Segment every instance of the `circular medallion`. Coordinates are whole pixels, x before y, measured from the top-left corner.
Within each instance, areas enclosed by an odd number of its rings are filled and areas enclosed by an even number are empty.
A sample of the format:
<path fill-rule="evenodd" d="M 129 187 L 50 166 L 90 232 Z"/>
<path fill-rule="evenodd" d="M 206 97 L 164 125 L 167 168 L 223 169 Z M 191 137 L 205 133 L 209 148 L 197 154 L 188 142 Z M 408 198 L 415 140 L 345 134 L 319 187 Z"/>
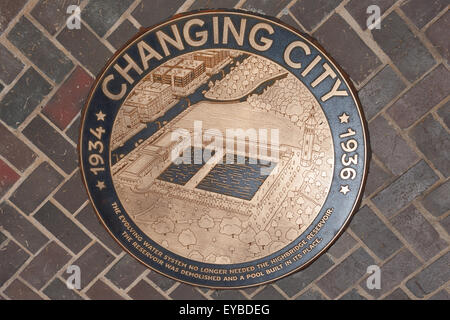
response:
<path fill-rule="evenodd" d="M 367 156 L 365 125 L 355 92 L 342 72 L 324 51 L 309 38 L 277 20 L 241 11 L 201 11 L 180 15 L 141 33 L 116 53 L 96 80 L 83 113 L 79 146 L 81 171 L 92 203 L 101 221 L 113 237 L 134 257 L 152 269 L 174 279 L 192 284 L 215 288 L 237 288 L 267 283 L 305 267 L 327 249 L 343 230 L 360 199 L 366 174 Z"/>

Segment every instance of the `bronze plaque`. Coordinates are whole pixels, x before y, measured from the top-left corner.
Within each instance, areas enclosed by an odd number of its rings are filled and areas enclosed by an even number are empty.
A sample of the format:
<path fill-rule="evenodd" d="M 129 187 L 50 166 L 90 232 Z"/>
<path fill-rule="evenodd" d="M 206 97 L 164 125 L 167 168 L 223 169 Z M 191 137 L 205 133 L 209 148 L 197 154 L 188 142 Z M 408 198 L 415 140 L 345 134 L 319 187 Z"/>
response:
<path fill-rule="evenodd" d="M 178 16 L 144 31 L 133 39 L 110 60 L 94 85 L 83 113 L 79 145 L 81 169 L 90 199 L 100 219 L 111 234 L 131 255 L 152 269 L 174 279 L 196 285 L 217 288 L 238 288 L 267 283 L 305 267 L 327 249 L 343 230 L 361 197 L 367 164 L 365 125 L 358 101 L 348 79 L 324 51 L 307 36 L 274 19 L 241 11 L 199 11 Z"/>

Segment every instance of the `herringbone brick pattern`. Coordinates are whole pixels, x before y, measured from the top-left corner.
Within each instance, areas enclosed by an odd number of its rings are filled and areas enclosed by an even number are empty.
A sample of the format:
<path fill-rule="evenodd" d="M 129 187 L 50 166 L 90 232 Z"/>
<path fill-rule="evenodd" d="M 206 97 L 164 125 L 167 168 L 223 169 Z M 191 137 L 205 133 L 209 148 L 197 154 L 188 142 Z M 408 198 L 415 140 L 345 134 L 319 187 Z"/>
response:
<path fill-rule="evenodd" d="M 224 0 L 218 1 L 186 0 L 1 0 L 0 5 L 0 299 L 356 299 L 450 299 L 450 216 L 450 114 L 449 31 L 450 25 L 449 0 Z M 150 26 L 177 12 L 213 7 L 235 7 L 273 15 L 314 36 L 348 73 L 358 91 L 369 124 L 372 159 L 364 200 L 346 232 L 331 249 L 307 269 L 270 285 L 244 290 L 219 291 L 197 288 L 175 282 L 148 270 L 120 249 L 99 223 L 88 202 L 77 165 L 76 147 L 80 112 L 91 84 L 107 59 L 141 27 Z M 382 285 L 380 291 L 366 288 L 366 267 L 375 263 L 381 267 Z M 73 264 L 80 266 L 82 273 L 81 290 L 70 290 L 66 287 L 67 267 Z M 368 30 L 366 8 L 372 4 L 378 4 L 382 11 L 382 29 Z M 72 4 L 80 5 L 82 22 L 80 31 L 66 28 L 67 7 Z"/>

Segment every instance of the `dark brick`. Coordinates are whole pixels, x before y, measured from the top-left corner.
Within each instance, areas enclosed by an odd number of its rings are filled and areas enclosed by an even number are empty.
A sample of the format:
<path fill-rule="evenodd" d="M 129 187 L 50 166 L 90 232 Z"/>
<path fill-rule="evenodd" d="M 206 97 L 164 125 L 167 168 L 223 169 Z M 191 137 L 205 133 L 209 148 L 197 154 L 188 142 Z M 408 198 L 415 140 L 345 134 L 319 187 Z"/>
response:
<path fill-rule="evenodd" d="M 107 39 L 116 49 L 120 48 L 138 32 L 138 29 L 128 20 L 124 20 L 117 28 Z"/>
<path fill-rule="evenodd" d="M 349 256 L 317 282 L 317 284 L 321 290 L 331 298 L 333 299 L 353 285 L 366 273 L 367 267 L 374 264 L 374 259 L 362 248 L 360 248 Z"/>
<path fill-rule="evenodd" d="M 403 211 L 391 219 L 392 224 L 411 245 L 424 260 L 428 260 L 437 254 L 448 246 L 446 242 L 441 238 L 439 234 L 427 220 L 422 215 L 415 207 L 411 205 Z"/>
<path fill-rule="evenodd" d="M 404 90 L 405 85 L 396 73 L 392 69 L 389 65 L 388 65 L 366 84 L 358 93 L 362 105 L 367 119 L 371 119 L 373 117 Z"/>
<path fill-rule="evenodd" d="M 73 264 L 79 266 L 81 271 L 81 289 L 85 288 L 88 284 L 114 260 L 114 257 L 105 249 L 98 243 L 95 243 L 85 251 Z M 66 272 L 62 277 L 66 279 L 71 275 Z"/>
<path fill-rule="evenodd" d="M 320 43 L 338 62 L 356 83 L 360 83 L 370 75 L 381 63 L 374 53 L 368 48 L 352 28 L 338 15 L 334 15 L 324 23 L 318 30 L 314 32 L 314 35 Z"/>
<path fill-rule="evenodd" d="M 0 234 L 0 247 L 4 241 L 8 239 L 7 238 L 1 231 Z"/>
<path fill-rule="evenodd" d="M 350 227 L 353 231 L 368 247 L 374 253 L 383 260 L 389 257 L 396 251 L 402 247 L 402 243 L 400 241 L 373 212 L 368 206 L 364 206 L 356 213 L 351 222 Z"/>
<path fill-rule="evenodd" d="M 448 11 L 430 26 L 426 31 L 426 35 L 431 42 L 435 47 L 447 61 L 447 64 L 450 60 L 450 40 L 447 35 L 450 28 L 450 11 Z"/>
<path fill-rule="evenodd" d="M 174 14 L 185 1 L 183 0 L 142 0 L 140 4 L 136 7 L 132 13 L 132 16 L 144 27 L 149 27 L 154 25 L 160 22 Z M 156 7 L 159 10 L 155 10 Z"/>
<path fill-rule="evenodd" d="M 448 94 L 450 90 L 450 72 L 441 64 L 417 84 L 407 92 L 388 109 L 389 114 L 401 128 L 406 128 L 413 124 L 415 121 L 444 99 Z"/>
<path fill-rule="evenodd" d="M 39 115 L 33 119 L 23 131 L 23 134 L 52 160 L 63 170 L 69 175 L 77 166 L 77 156 L 75 148 L 65 139 Z"/>
<path fill-rule="evenodd" d="M 52 90 L 52 86 L 40 75 L 32 68 L 29 68 L 3 98 L 0 102 L 0 117 L 5 123 L 14 128 L 17 128 L 32 112 L 41 102 L 46 95 Z"/>
<path fill-rule="evenodd" d="M 442 220 L 441 219 L 440 223 L 449 235 L 450 235 L 450 215 L 448 216 Z"/>
<path fill-rule="evenodd" d="M 298 24 L 290 14 L 283 14 L 280 18 L 280 20 L 297 29 L 302 31 L 303 32 L 305 31 L 303 27 Z"/>
<path fill-rule="evenodd" d="M 57 37 L 57 40 L 82 64 L 93 74 L 96 75 L 104 66 L 109 58 L 112 54 L 106 46 L 98 40 L 94 34 L 86 27 L 81 27 L 81 29 L 70 30 L 65 27 Z"/>
<path fill-rule="evenodd" d="M 327 254 L 324 254 L 317 259 L 311 266 L 305 269 L 295 273 L 288 277 L 283 278 L 275 283 L 290 297 L 295 295 L 301 290 L 305 288 L 309 285 L 328 270 L 334 265 L 333 261 L 329 258 Z"/>
<path fill-rule="evenodd" d="M 254 296 L 253 296 L 252 300 L 284 300 L 285 298 L 271 285 L 267 285 L 264 289 L 259 292 Z"/>
<path fill-rule="evenodd" d="M 291 1 L 289 0 L 280 0 L 276 1 L 266 0 L 247 0 L 242 7 L 242 9 L 245 9 L 262 13 L 269 15 L 275 16 L 276 15 L 286 7 Z M 220 3 L 222 8 L 223 8 L 225 3 L 223 5 L 221 0 Z"/>
<path fill-rule="evenodd" d="M 374 29 L 371 31 L 374 38 L 377 43 L 392 60 L 406 78 L 411 82 L 416 80 L 433 66 L 435 63 L 434 59 L 422 43 L 412 32 L 403 20 L 399 17 L 397 13 L 393 12 L 382 20 L 381 29 Z"/>
<path fill-rule="evenodd" d="M 447 127 L 450 128 L 450 101 L 447 102 L 447 103 L 438 110 L 438 114 L 442 119 Z"/>
<path fill-rule="evenodd" d="M 443 300 L 447 301 L 450 300 L 450 294 L 444 289 L 441 290 L 429 298 L 429 300 Z"/>
<path fill-rule="evenodd" d="M 159 293 L 159 292 L 146 282 L 142 280 L 134 286 L 130 291 L 129 289 L 128 295 L 132 298 L 136 300 L 165 300 L 166 298 Z M 185 299 L 191 299 L 191 297 L 186 296 Z M 196 294 L 200 295 L 198 292 Z M 193 287 L 192 290 L 194 290 Z"/>
<path fill-rule="evenodd" d="M 376 297 L 378 297 L 390 291 L 395 287 L 401 283 L 404 279 L 412 273 L 418 268 L 422 265 L 416 257 L 408 250 L 404 249 L 398 253 L 381 267 L 381 289 L 368 290 L 369 293 Z"/>
<path fill-rule="evenodd" d="M 106 284 L 101 280 L 98 280 L 86 293 L 88 297 L 94 300 L 123 300 L 123 298 L 118 294 L 114 291 Z"/>
<path fill-rule="evenodd" d="M 194 2 L 189 9 L 190 10 L 206 9 L 223 8 L 232 8 L 240 1 L 238 0 L 222 0 L 218 2 L 219 1 L 205 0 L 195 0 Z"/>
<path fill-rule="evenodd" d="M 0 197 L 2 197 L 15 183 L 20 177 L 11 167 L 2 160 L 0 158 Z"/>
<path fill-rule="evenodd" d="M 73 176 L 64 184 L 53 197 L 69 211 L 73 213 L 80 208 L 81 205 L 86 202 L 88 198 L 84 187 L 82 183 L 80 171 L 77 170 Z"/>
<path fill-rule="evenodd" d="M 88 74 L 80 67 L 76 67 L 76 68 L 47 104 L 43 110 L 43 113 L 58 127 L 63 130 L 68 126 L 76 115 L 80 113 L 80 111 L 84 104 L 87 97 L 93 81 L 92 77 Z"/>
<path fill-rule="evenodd" d="M 336 258 L 340 258 L 341 257 L 352 249 L 357 243 L 355 239 L 347 232 L 344 232 L 337 240 L 328 250 L 328 253 L 332 255 L 332 256 Z"/>
<path fill-rule="evenodd" d="M 385 300 L 410 300 L 410 299 L 407 295 L 401 288 L 398 288 L 395 290 L 390 294 L 383 299 Z"/>
<path fill-rule="evenodd" d="M 58 83 L 61 82 L 73 67 L 71 60 L 62 52 L 46 37 L 26 18 L 22 17 L 19 21 L 9 33 L 8 38 L 17 48 L 52 80 Z"/>
<path fill-rule="evenodd" d="M 3 286 L 4 283 L 17 272 L 17 271 L 24 263 L 28 259 L 29 255 L 17 245 L 17 244 L 10 240 L 7 240 L 0 244 L 0 286 Z"/>
<path fill-rule="evenodd" d="M 37 289 L 39 290 L 70 260 L 71 256 L 62 248 L 54 242 L 52 242 L 36 255 L 32 260 L 28 266 L 20 273 L 21 277 Z"/>
<path fill-rule="evenodd" d="M 353 289 L 341 297 L 340 300 L 367 300 L 367 298 L 360 294 L 357 290 L 353 288 Z"/>
<path fill-rule="evenodd" d="M 428 115 L 425 119 L 416 125 L 410 132 L 410 136 L 414 139 L 417 146 L 442 174 L 447 177 L 450 175 L 450 135 L 440 123 L 434 119 L 432 115 Z"/>
<path fill-rule="evenodd" d="M 244 300 L 246 299 L 239 290 L 216 290 L 211 294 L 211 298 L 214 300 Z"/>
<path fill-rule="evenodd" d="M 417 297 L 422 298 L 436 290 L 436 289 L 450 280 L 450 252 L 447 253 L 435 261 L 430 265 L 416 275 L 406 283 L 407 288 Z"/>
<path fill-rule="evenodd" d="M 83 20 L 90 25 L 93 30 L 102 38 L 106 33 L 120 17 L 124 12 L 133 2 L 133 0 L 124 0 L 120 1 L 112 0 L 90 0 L 83 10 L 82 15 Z"/>
<path fill-rule="evenodd" d="M 67 287 L 66 283 L 62 281 L 58 278 L 55 278 L 43 291 L 43 293 L 53 300 L 83 300 L 83 298 L 77 294 L 75 290 L 72 290 Z"/>
<path fill-rule="evenodd" d="M 365 197 L 369 196 L 379 188 L 384 185 L 391 180 L 392 176 L 392 174 L 386 171 L 378 165 L 375 161 L 371 160 L 370 163 L 368 174 L 365 187 Z"/>
<path fill-rule="evenodd" d="M 60 0 L 56 1 L 44 0 L 40 0 L 36 5 L 31 12 L 31 14 L 49 33 L 53 35 L 65 25 L 67 20 L 72 13 L 67 13 L 67 8 L 71 5 L 79 5 L 81 0 Z"/>
<path fill-rule="evenodd" d="M 415 25 L 420 29 L 433 19 L 437 14 L 450 4 L 449 0 L 431 0 L 427 1 L 419 0 L 409 0 L 404 3 L 401 7 L 402 10 Z"/>
<path fill-rule="evenodd" d="M 63 179 L 46 161 L 38 166 L 16 190 L 10 198 L 10 200 L 26 214 L 30 214 L 53 190 Z"/>
<path fill-rule="evenodd" d="M 3 202 L 0 206 L 0 225 L 12 235 L 16 241 L 33 253 L 37 252 L 48 240 L 37 228 L 11 206 Z"/>
<path fill-rule="evenodd" d="M 438 177 L 428 165 L 422 160 L 421 161 L 388 186 L 373 197 L 372 200 L 375 204 L 388 218 L 408 203 L 420 195 L 437 181 Z"/>
<path fill-rule="evenodd" d="M 24 283 L 18 279 L 16 279 L 6 288 L 4 292 L 7 296 L 13 300 L 42 300 L 42 298 L 27 286 Z"/>
<path fill-rule="evenodd" d="M 66 131 L 66 135 L 71 139 L 78 144 L 79 137 L 80 131 L 80 113 L 77 114 L 75 121 L 73 121 L 71 125 L 68 127 Z"/>
<path fill-rule="evenodd" d="M 310 31 L 313 29 L 330 13 L 340 4 L 342 0 L 301 0 L 303 1 L 298 1 L 289 9 L 293 14 L 306 29 Z"/>
<path fill-rule="evenodd" d="M 0 35 L 7 28 L 9 24 L 13 19 L 19 12 L 28 0 L 2 0 L 0 3 L 0 13 L 1 11 L 0 20 Z"/>
<path fill-rule="evenodd" d="M 363 30 L 367 30 L 367 20 L 371 14 L 367 14 L 367 8 L 372 5 L 377 5 L 380 9 L 381 15 L 394 4 L 397 0 L 352 0 L 344 6 L 358 23 Z"/>
<path fill-rule="evenodd" d="M 39 211 L 35 213 L 34 218 L 42 224 L 47 229 L 52 233 L 71 250 L 75 253 L 80 252 L 90 241 L 89 237 L 73 222 L 61 212 L 51 203 L 47 202 Z"/>
<path fill-rule="evenodd" d="M 403 173 L 414 163 L 418 160 L 417 154 L 410 148 L 406 142 L 389 124 L 384 117 L 381 115 L 370 122 L 369 127 L 371 147 L 373 151 L 394 175 L 399 175 Z"/>
<path fill-rule="evenodd" d="M 90 202 L 77 214 L 76 219 L 85 227 L 96 236 L 98 240 L 99 240 L 109 248 L 115 253 L 118 254 L 122 252 L 122 250 L 119 246 L 108 233 L 105 228 L 101 225 L 99 220 L 98 220 L 97 216 L 92 208 Z"/>
<path fill-rule="evenodd" d="M 0 122 L 0 135 L 2 138 L 2 142 L 0 145 L 0 154 L 4 157 L 11 163 L 19 170 L 23 172 L 31 165 L 37 156 L 25 143 L 20 140 L 4 126 Z"/>
<path fill-rule="evenodd" d="M 195 287 L 181 283 L 170 295 L 174 300 L 206 300 L 206 298 L 202 295 L 199 292 Z"/>
<path fill-rule="evenodd" d="M 23 63 L 19 60 L 0 43 L 0 79 L 6 84 L 10 84 L 14 80 L 24 67 Z"/>
<path fill-rule="evenodd" d="M 326 300 L 326 299 L 318 290 L 312 289 L 308 289 L 307 291 L 295 299 L 298 300 Z"/>
<path fill-rule="evenodd" d="M 171 288 L 173 287 L 173 286 L 176 282 L 173 280 L 167 277 L 163 276 L 158 273 L 154 271 L 151 271 L 147 276 L 148 279 L 150 280 L 160 288 L 161 290 L 166 291 Z"/>
<path fill-rule="evenodd" d="M 105 276 L 107 278 L 119 288 L 126 289 L 132 282 L 136 280 L 138 276 L 144 272 L 147 268 L 142 264 L 128 254 L 126 254 L 111 268 Z"/>

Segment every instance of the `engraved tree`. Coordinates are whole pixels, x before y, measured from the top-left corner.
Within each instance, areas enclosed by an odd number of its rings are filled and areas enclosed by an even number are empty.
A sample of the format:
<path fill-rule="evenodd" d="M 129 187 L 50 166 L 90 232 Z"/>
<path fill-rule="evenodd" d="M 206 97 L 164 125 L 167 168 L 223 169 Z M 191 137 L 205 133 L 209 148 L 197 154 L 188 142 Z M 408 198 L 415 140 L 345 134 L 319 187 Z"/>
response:
<path fill-rule="evenodd" d="M 271 238 L 269 233 L 267 231 L 263 230 L 256 235 L 255 239 L 257 244 L 262 247 L 262 250 L 264 250 L 265 246 L 266 246 L 271 243 Z"/>
<path fill-rule="evenodd" d="M 249 227 L 243 231 L 239 236 L 239 240 L 251 246 L 252 243 L 256 241 L 255 240 L 256 233 L 253 228 Z"/>
<path fill-rule="evenodd" d="M 296 230 L 292 228 L 290 229 L 286 232 L 285 238 L 290 241 L 292 241 L 296 239 L 298 235 L 297 230 Z"/>
<path fill-rule="evenodd" d="M 152 224 L 152 226 L 155 231 L 156 232 L 165 236 L 166 236 L 166 234 L 174 231 L 175 226 L 171 219 L 166 217 L 161 217 L 163 218 L 159 218 L 156 222 Z"/>
<path fill-rule="evenodd" d="M 195 245 L 197 242 L 197 240 L 193 232 L 189 229 L 185 229 L 179 234 L 178 241 L 183 245 L 187 247 L 188 250 L 189 248 L 190 245 Z"/>
<path fill-rule="evenodd" d="M 231 235 L 232 237 L 233 238 L 242 231 L 241 226 L 241 221 L 236 217 L 232 217 L 234 218 L 223 218 L 223 219 L 220 225 L 220 232 L 227 235 Z"/>
<path fill-rule="evenodd" d="M 303 220 L 302 217 L 298 217 L 296 220 L 296 223 L 299 227 L 300 230 L 303 224 Z"/>
<path fill-rule="evenodd" d="M 249 247 L 249 252 L 253 254 L 255 256 L 260 253 L 260 249 L 258 245 L 254 243 Z"/>
<path fill-rule="evenodd" d="M 210 215 L 204 214 L 200 219 L 198 222 L 199 227 L 207 230 L 208 231 L 210 229 L 214 227 L 214 219 L 209 216 Z"/>

